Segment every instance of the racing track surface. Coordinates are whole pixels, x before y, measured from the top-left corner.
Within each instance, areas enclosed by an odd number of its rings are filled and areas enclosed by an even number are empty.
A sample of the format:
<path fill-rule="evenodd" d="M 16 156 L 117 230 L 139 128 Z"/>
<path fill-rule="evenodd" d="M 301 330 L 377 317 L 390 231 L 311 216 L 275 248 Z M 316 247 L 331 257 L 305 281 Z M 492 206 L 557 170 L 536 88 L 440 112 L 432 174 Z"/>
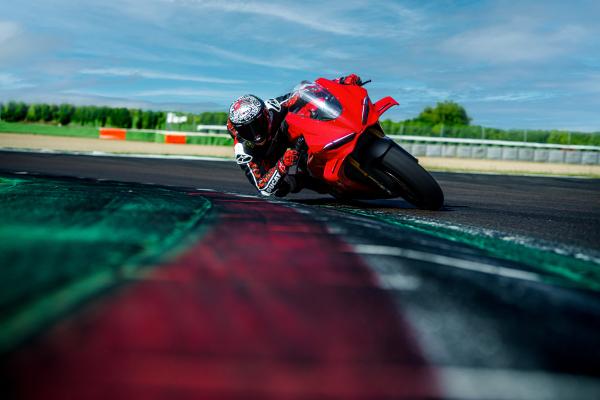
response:
<path fill-rule="evenodd" d="M 600 390 L 600 291 L 564 279 L 556 280 L 551 272 L 527 262 L 527 257 L 537 257 L 539 252 L 525 253 L 522 259 L 507 258 L 499 252 L 522 248 L 512 243 L 494 253 L 468 241 L 480 235 L 493 244 L 493 232 L 544 246 L 554 244 L 563 252 L 595 257 L 600 246 L 600 184 L 599 180 L 434 173 L 446 193 L 446 208 L 439 212 L 418 211 L 401 200 L 341 204 L 328 197 L 308 192 L 275 202 L 230 194 L 255 195 L 238 167 L 228 162 L 52 155 L 2 152 L 0 156 L 0 171 L 103 179 L 175 186 L 183 190 L 210 189 L 216 192 L 196 192 L 213 202 L 221 221 L 182 259 L 158 270 L 156 276 L 107 306 L 106 316 L 85 326 L 92 337 L 105 325 L 134 330 L 141 327 L 123 317 L 121 308 L 152 304 L 155 311 L 175 326 L 202 331 L 203 354 L 213 354 L 199 365 L 185 356 L 185 343 L 178 343 L 179 359 L 159 359 L 146 352 L 147 367 L 125 363 L 131 382 L 147 390 L 154 385 L 163 389 L 171 378 L 183 392 L 160 392 L 165 395 L 209 393 L 212 398 L 478 398 L 596 398 Z M 222 328 L 223 318 L 244 315 L 248 317 L 235 333 Z M 113 368 L 111 359 L 94 355 L 92 375 Z M 470 226 L 469 240 L 440 235 L 439 231 Z M 232 358 L 252 363 L 252 377 L 241 379 Z M 36 346 L 66 350 L 71 343 L 85 343 L 83 338 L 73 334 L 65 348 L 51 339 Z M 44 374 L 44 365 L 32 361 L 29 352 L 21 362 L 32 373 Z M 137 337 L 112 338 L 111 345 L 136 347 Z M 209 284 L 213 299 L 198 298 L 193 288 Z M 60 364 L 75 369 L 91 360 L 76 356 Z M 199 312 L 205 317 L 201 329 L 183 318 Z M 273 253 L 252 251 L 266 242 L 272 245 Z M 173 294 L 164 282 L 179 282 L 181 290 Z M 294 276 L 275 266 L 295 265 Z M 198 384 L 198 375 L 211 378 L 208 386 Z M 128 397 L 122 393 L 156 393 L 139 392 L 107 392 L 114 397 Z M 396 221 L 419 222 L 411 229 Z M 196 265 L 192 275 L 186 267 Z"/>

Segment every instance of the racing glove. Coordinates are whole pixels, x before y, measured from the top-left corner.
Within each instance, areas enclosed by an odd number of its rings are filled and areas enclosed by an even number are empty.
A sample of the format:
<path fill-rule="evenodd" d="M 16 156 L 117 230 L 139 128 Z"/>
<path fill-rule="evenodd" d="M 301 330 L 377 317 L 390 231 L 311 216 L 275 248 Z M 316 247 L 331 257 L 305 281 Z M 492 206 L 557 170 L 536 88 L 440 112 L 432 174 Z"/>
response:
<path fill-rule="evenodd" d="M 285 167 L 289 167 L 297 163 L 299 158 L 299 153 L 297 150 L 289 149 L 284 153 L 283 160 Z"/>
<path fill-rule="evenodd" d="M 341 84 L 350 85 L 361 85 L 362 81 L 360 77 L 355 74 L 350 74 L 350 75 L 343 77 L 340 78 L 339 81 Z"/>
<path fill-rule="evenodd" d="M 286 174 L 289 167 L 293 166 L 298 162 L 299 158 L 299 153 L 297 150 L 287 149 L 282 158 L 277 162 L 277 168 L 281 174 Z"/>

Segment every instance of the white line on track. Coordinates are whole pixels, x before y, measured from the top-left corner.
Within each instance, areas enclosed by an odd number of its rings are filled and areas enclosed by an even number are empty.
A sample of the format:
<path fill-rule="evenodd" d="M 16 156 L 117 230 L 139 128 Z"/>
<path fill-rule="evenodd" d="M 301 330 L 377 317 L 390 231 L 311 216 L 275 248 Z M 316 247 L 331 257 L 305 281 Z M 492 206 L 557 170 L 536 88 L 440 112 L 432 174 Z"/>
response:
<path fill-rule="evenodd" d="M 537 282 L 542 280 L 539 275 L 531 272 L 496 266 L 480 262 L 429 253 L 421 251 L 388 246 L 373 245 L 367 244 L 358 244 L 353 246 L 357 254 L 400 257 L 415 260 L 428 262 L 440 265 L 472 271 L 500 276 L 510 278 Z"/>
<path fill-rule="evenodd" d="M 396 220 L 401 223 L 406 222 L 435 231 L 440 228 L 477 237 L 484 237 L 536 250 L 554 253 L 554 254 L 573 257 L 588 262 L 594 262 L 600 266 L 600 252 L 587 248 L 583 248 L 556 242 L 550 242 L 545 240 L 513 234 L 509 234 L 486 228 L 449 223 L 444 221 L 417 217 L 401 216 Z"/>

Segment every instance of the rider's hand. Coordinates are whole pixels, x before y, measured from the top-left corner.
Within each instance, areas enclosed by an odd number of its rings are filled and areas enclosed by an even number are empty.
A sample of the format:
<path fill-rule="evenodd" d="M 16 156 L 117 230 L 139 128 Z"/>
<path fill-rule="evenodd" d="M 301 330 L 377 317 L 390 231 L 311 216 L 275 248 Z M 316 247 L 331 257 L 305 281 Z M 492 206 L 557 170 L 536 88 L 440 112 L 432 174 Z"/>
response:
<path fill-rule="evenodd" d="M 288 167 L 292 166 L 298 162 L 299 156 L 299 152 L 296 150 L 288 149 L 284 154 L 283 158 L 283 162 L 286 167 Z"/>
<path fill-rule="evenodd" d="M 340 79 L 340 83 L 348 85 L 361 85 L 362 81 L 360 77 L 355 74 L 350 74 L 350 75 L 343 77 Z"/>

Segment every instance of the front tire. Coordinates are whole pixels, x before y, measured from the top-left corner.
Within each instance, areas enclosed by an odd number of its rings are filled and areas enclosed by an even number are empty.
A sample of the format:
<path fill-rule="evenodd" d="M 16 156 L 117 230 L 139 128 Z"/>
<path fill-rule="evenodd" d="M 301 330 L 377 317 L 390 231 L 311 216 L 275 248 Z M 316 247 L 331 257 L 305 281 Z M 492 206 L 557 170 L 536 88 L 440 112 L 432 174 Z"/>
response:
<path fill-rule="evenodd" d="M 388 176 L 393 183 L 393 191 L 396 192 L 405 199 L 420 209 L 434 210 L 438 210 L 444 205 L 444 196 L 441 188 L 435 179 L 422 167 L 418 163 L 415 158 L 397 145 L 393 145 L 385 154 L 380 162 L 380 171 Z"/>

